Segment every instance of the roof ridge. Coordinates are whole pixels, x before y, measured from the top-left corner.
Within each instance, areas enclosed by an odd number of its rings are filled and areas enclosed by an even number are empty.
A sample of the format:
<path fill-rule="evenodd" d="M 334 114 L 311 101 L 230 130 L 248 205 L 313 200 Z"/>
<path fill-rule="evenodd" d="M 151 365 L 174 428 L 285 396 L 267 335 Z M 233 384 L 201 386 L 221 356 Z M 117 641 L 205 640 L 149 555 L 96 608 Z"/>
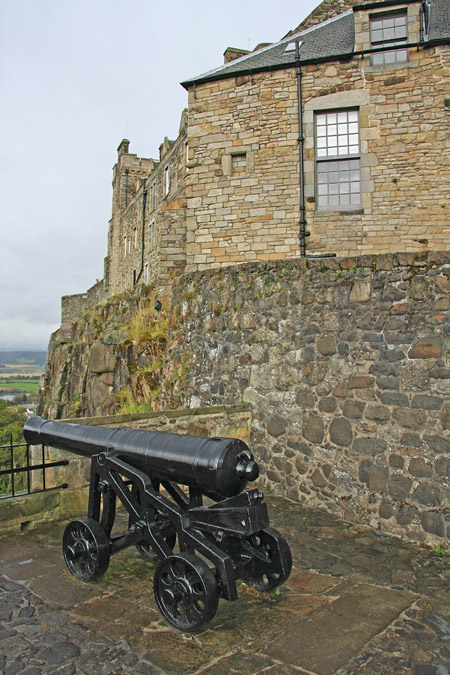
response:
<path fill-rule="evenodd" d="M 283 45 L 285 43 L 289 44 L 297 38 L 308 34 L 340 19 L 343 17 L 353 13 L 352 8 L 342 13 L 310 28 L 291 35 L 258 50 L 244 55 L 232 61 L 205 72 L 194 78 L 190 78 L 183 81 L 188 82 L 210 76 L 223 70 L 230 69 L 246 61 L 262 54 L 267 51 Z"/>

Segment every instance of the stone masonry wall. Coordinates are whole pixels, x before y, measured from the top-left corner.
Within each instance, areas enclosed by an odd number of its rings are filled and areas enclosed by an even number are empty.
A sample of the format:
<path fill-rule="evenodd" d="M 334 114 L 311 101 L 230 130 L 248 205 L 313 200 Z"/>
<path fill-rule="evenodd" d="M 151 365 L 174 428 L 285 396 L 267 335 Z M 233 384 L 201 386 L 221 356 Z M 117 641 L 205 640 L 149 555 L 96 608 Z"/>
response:
<path fill-rule="evenodd" d="M 363 256 L 358 258 L 284 261 L 251 264 L 183 277 L 176 286 L 173 306 L 180 314 L 179 349 L 171 355 L 175 367 L 189 357 L 189 372 L 185 389 L 185 404 L 191 407 L 249 402 L 253 408 L 252 449 L 265 469 L 261 481 L 279 493 L 308 504 L 327 509 L 342 517 L 416 540 L 441 541 L 449 535 L 450 488 L 450 253 L 417 256 L 410 254 Z"/>
<path fill-rule="evenodd" d="M 81 315 L 83 311 L 98 304 L 107 298 L 107 290 L 105 286 L 104 280 L 100 280 L 85 293 L 63 296 L 61 299 L 61 321 L 62 325 L 66 324 L 70 324 L 76 320 Z"/>
<path fill-rule="evenodd" d="M 132 156 L 122 152 L 115 168 L 113 211 L 109 232 L 108 242 L 109 274 L 110 278 L 109 289 L 111 295 L 133 288 L 136 278 L 140 284 L 158 284 L 163 287 L 168 285 L 168 281 L 173 271 L 179 268 L 184 269 L 185 261 L 185 239 L 186 241 L 184 183 L 187 171 L 186 166 L 186 139 L 185 116 L 183 116 L 180 134 L 175 142 L 165 140 L 160 149 L 159 161 L 147 160 L 144 173 L 140 176 L 134 177 L 133 190 L 125 202 L 123 187 L 125 181 L 129 187 L 131 179 L 126 177 L 124 173 Z M 145 179 L 145 187 L 147 191 L 145 211 L 144 238 L 142 237 L 143 217 L 143 187 L 140 179 Z M 169 173 L 170 187 L 167 194 L 165 189 L 166 167 Z M 142 258 L 142 243 L 144 247 Z"/>
<path fill-rule="evenodd" d="M 442 48 L 418 49 L 409 49 L 409 61 L 405 64 L 371 67 L 369 57 L 307 65 L 302 68 L 306 212 L 307 228 L 311 235 L 306 242 L 308 253 L 335 253 L 340 256 L 407 251 L 448 250 L 450 246 L 449 182 L 448 126 L 450 110 L 447 100 L 450 50 Z M 297 257 L 299 248 L 299 175 L 297 83 L 293 68 L 197 84 L 189 93 L 189 147 L 196 164 L 187 177 L 187 272 L 243 262 Z M 314 120 L 315 112 L 348 109 L 358 109 L 360 128 L 362 208 L 350 210 L 318 210 L 316 203 Z M 367 12 L 355 13 L 356 43 L 361 47 L 368 32 Z M 408 5 L 409 30 L 412 43 L 419 38 L 418 6 Z"/>

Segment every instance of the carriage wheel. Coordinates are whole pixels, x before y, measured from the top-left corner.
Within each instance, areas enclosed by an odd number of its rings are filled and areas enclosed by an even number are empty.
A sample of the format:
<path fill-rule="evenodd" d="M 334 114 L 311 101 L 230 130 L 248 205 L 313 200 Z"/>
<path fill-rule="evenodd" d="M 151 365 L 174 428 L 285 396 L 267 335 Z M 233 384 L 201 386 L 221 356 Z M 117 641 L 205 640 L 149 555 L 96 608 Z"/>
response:
<path fill-rule="evenodd" d="M 194 631 L 213 618 L 216 612 L 218 604 L 218 592 L 217 583 L 213 573 L 203 561 L 194 554 L 179 554 L 170 556 L 162 561 L 155 572 L 154 581 L 154 590 L 156 601 L 161 612 L 168 622 L 178 629 L 188 632 Z"/>
<path fill-rule="evenodd" d="M 63 537 L 63 552 L 65 561 L 70 573 L 80 580 L 85 581 L 91 581 L 98 578 L 104 574 L 108 568 L 110 557 L 110 543 L 109 539 L 98 522 L 90 518 L 85 518 L 73 521 L 67 525 Z"/>
<path fill-rule="evenodd" d="M 246 538 L 245 543 L 245 549 L 252 555 L 251 568 L 242 577 L 243 581 L 255 587 L 259 590 L 264 592 L 272 590 L 282 584 L 289 576 L 292 565 L 292 559 L 289 547 L 285 539 L 278 531 L 270 527 Z"/>

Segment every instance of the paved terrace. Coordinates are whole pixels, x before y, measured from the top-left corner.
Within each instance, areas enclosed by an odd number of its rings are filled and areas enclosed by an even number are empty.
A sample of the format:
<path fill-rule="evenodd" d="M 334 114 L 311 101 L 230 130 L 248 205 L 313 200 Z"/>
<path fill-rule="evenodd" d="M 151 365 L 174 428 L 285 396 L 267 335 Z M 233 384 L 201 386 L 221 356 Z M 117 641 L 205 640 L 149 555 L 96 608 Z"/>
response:
<path fill-rule="evenodd" d="M 448 555 L 440 555 L 424 547 L 408 544 L 277 497 L 268 499 L 272 524 L 285 534 L 290 542 L 294 561 L 293 573 L 279 595 L 258 593 L 242 584 L 237 602 L 220 601 L 217 615 L 209 626 L 198 634 L 183 635 L 168 626 L 157 610 L 152 591 L 154 565 L 141 559 L 133 548 L 114 556 L 106 575 L 96 583 L 84 584 L 72 578 L 64 567 L 60 544 L 65 523 L 49 524 L 17 536 L 10 535 L 0 539 L 0 673 L 17 673 L 106 674 L 201 673 L 206 675 L 315 673 L 320 675 L 364 673 L 430 675 L 448 675 L 450 668 L 450 616 Z"/>

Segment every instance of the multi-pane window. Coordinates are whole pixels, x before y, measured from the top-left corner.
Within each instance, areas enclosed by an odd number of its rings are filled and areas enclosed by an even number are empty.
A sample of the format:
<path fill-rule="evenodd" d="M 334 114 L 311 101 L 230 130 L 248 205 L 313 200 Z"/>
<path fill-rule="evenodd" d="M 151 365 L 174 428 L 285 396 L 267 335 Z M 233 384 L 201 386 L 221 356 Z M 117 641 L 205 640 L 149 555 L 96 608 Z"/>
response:
<path fill-rule="evenodd" d="M 316 138 L 316 147 L 317 209 L 324 209 L 357 208 L 361 206 L 360 146 L 359 137 L 359 114 L 357 110 L 344 110 L 346 111 L 323 112 L 316 114 L 315 122 Z"/>
<path fill-rule="evenodd" d="M 400 11 L 387 14 L 370 16 L 370 33 L 371 47 L 376 48 L 394 46 L 404 46 L 407 42 L 407 15 L 406 11 Z M 396 49 L 372 54 L 372 65 L 377 65 L 390 64 L 408 61 L 408 49 Z"/>

